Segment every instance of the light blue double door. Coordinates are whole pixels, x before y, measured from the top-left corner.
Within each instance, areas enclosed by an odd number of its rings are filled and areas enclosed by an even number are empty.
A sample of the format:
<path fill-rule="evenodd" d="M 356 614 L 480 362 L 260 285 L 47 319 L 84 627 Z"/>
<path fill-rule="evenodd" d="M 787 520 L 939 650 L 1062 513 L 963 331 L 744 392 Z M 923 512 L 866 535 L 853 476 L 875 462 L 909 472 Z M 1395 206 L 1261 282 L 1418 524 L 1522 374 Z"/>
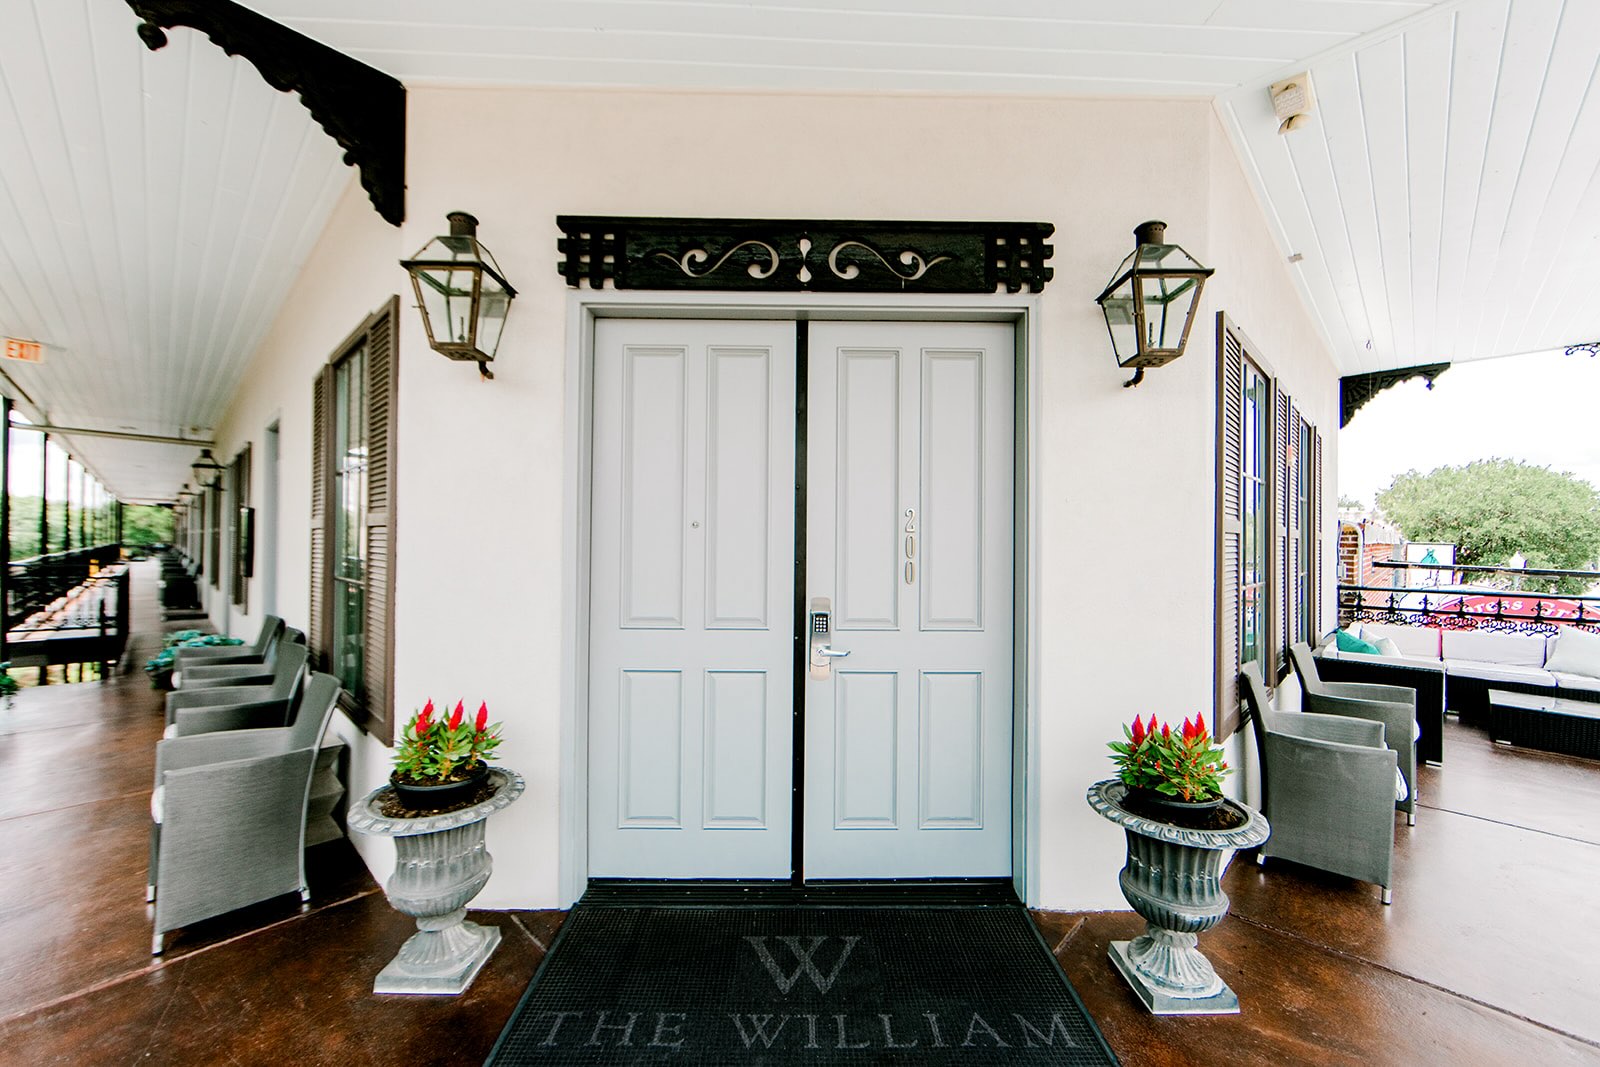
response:
<path fill-rule="evenodd" d="M 797 324 L 783 321 L 601 320 L 596 329 L 592 460 L 588 709 L 588 852 L 591 877 L 813 880 L 1008 876 L 1011 872 L 1013 596 L 1013 330 L 990 323 L 810 323 L 803 376 L 797 377 Z"/>

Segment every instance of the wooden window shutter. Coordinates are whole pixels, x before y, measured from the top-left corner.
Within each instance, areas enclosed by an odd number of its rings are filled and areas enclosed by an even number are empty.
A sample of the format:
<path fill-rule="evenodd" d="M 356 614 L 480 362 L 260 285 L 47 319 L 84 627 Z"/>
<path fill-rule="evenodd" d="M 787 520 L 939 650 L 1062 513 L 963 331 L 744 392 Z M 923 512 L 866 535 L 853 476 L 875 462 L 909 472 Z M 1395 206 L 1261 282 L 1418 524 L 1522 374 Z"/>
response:
<path fill-rule="evenodd" d="M 1321 434 L 1312 428 L 1313 455 L 1310 520 L 1313 524 L 1312 550 L 1314 554 L 1314 564 L 1309 570 L 1312 586 L 1311 594 L 1307 601 L 1309 613 L 1312 621 L 1311 632 L 1314 636 L 1321 634 L 1320 597 L 1323 585 L 1324 531 L 1323 443 Z"/>
<path fill-rule="evenodd" d="M 332 513 L 328 506 L 329 484 L 332 478 L 332 366 L 323 366 L 313 381 L 312 412 L 310 531 L 310 589 L 307 637 L 309 661 L 315 669 L 326 670 L 328 666 L 328 651 L 331 644 L 331 614 L 329 608 L 332 590 L 330 557 Z"/>
<path fill-rule="evenodd" d="M 1230 736 L 1241 724 L 1238 676 L 1240 667 L 1239 597 L 1242 563 L 1242 515 L 1241 484 L 1243 460 L 1243 344 L 1224 315 L 1217 313 L 1217 379 L 1216 548 L 1215 696 L 1214 736 L 1222 740 Z"/>
<path fill-rule="evenodd" d="M 395 405 L 398 370 L 396 335 L 398 298 L 394 297 L 369 322 L 367 334 L 366 383 L 368 452 L 367 469 L 367 561 L 365 611 L 365 662 L 366 710 L 381 741 L 389 743 L 393 735 L 393 604 L 395 523 L 394 478 L 398 420 Z"/>

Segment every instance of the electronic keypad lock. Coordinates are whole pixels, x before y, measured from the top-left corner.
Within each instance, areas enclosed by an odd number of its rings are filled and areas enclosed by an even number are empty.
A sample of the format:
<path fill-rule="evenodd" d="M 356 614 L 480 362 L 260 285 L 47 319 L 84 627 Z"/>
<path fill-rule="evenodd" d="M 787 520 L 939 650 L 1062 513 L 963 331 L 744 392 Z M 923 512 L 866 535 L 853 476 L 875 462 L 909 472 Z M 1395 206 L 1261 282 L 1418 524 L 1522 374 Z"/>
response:
<path fill-rule="evenodd" d="M 814 680 L 827 680 L 831 675 L 832 660 L 850 655 L 849 651 L 834 650 L 830 645 L 832 625 L 831 603 L 827 597 L 814 597 L 810 605 L 808 634 L 810 673 Z"/>

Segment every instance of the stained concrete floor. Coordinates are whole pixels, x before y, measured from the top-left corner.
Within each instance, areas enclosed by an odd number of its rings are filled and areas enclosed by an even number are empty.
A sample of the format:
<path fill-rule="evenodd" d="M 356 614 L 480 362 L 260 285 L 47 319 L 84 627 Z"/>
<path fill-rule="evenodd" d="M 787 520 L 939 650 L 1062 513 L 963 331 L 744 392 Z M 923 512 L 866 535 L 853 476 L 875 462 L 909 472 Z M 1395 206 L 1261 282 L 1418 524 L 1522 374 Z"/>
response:
<path fill-rule="evenodd" d="M 162 700 L 137 671 L 108 682 L 25 690 L 0 721 L 0 922 L 0 1064 L 293 1064 L 297 1067 L 481 1063 L 560 926 L 560 912 L 473 913 L 505 932 L 501 948 L 467 994 L 458 998 L 377 997 L 371 980 L 409 932 L 410 922 L 392 911 L 346 841 L 311 850 L 312 904 L 286 897 L 172 934 L 166 956 L 152 961 L 143 891 L 152 748 L 162 726 Z M 1600 764 L 1492 747 L 1481 732 L 1450 724 L 1444 767 L 1424 769 L 1418 826 L 1398 825 L 1395 904 L 1384 908 L 1373 887 L 1286 864 L 1236 862 L 1225 877 L 1233 914 L 1202 940 L 1204 949 L 1245 1005 L 1235 1017 L 1155 1018 L 1145 1013 L 1106 959 L 1107 943 L 1136 934 L 1142 925 L 1133 913 L 1035 913 L 1036 921 L 1115 1051 L 1128 1065 L 1229 1064 L 1600 1064 L 1599 926 L 1589 917 L 1600 875 Z M 153 570 L 145 569 L 137 586 L 135 629 L 154 635 Z"/>

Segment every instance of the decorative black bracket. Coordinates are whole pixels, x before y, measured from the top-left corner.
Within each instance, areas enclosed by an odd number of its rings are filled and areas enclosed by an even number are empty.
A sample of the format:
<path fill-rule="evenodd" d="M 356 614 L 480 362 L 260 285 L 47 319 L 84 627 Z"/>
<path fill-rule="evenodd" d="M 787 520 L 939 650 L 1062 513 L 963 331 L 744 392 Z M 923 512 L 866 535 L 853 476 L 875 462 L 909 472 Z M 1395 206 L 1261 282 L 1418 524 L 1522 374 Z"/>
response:
<path fill-rule="evenodd" d="M 344 150 L 344 163 L 358 167 L 362 185 L 380 216 L 397 227 L 404 220 L 406 92 L 399 80 L 229 0 L 125 0 L 142 22 L 136 32 L 152 52 L 169 43 L 164 30 L 184 25 L 203 33 L 228 55 L 248 58 L 271 88 L 297 92 L 313 118 Z"/>
<path fill-rule="evenodd" d="M 1425 378 L 1428 388 L 1432 389 L 1434 381 L 1452 365 L 1448 363 L 1437 363 L 1341 377 L 1341 405 L 1340 428 L 1348 425 L 1357 410 L 1380 392 L 1402 382 L 1418 377 Z"/>
<path fill-rule="evenodd" d="M 617 289 L 682 290 L 748 290 L 790 292 L 892 292 L 991 293 L 1003 286 L 1007 292 L 1040 292 L 1054 272 L 1046 263 L 1054 249 L 1044 242 L 1054 231 L 1053 224 L 1034 222 L 934 222 L 661 218 L 558 216 L 560 272 L 571 287 L 603 288 L 608 281 Z"/>

